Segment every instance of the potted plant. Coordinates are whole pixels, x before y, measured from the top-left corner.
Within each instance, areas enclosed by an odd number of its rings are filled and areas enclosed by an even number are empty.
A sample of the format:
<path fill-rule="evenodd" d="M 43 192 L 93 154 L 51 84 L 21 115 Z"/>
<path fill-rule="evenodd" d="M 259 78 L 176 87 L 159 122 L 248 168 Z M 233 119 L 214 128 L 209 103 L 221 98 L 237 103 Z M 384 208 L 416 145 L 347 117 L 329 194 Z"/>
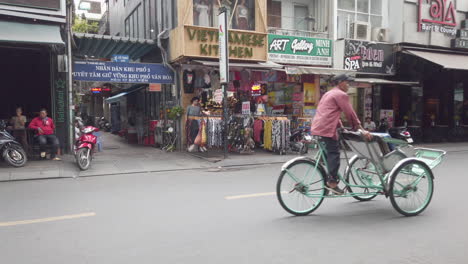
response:
<path fill-rule="evenodd" d="M 180 119 L 183 115 L 184 113 L 184 109 L 180 106 L 175 106 L 171 108 L 168 114 L 169 119 L 176 120 Z"/>

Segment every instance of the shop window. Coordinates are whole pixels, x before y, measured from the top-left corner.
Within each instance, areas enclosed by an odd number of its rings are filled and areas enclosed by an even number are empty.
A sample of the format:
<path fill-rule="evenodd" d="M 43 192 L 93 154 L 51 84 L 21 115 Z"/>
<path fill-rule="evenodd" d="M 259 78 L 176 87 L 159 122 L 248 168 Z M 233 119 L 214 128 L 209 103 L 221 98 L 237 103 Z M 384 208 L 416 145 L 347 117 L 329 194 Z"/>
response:
<path fill-rule="evenodd" d="M 454 92 L 454 118 L 455 124 L 459 124 L 464 121 L 462 121 L 463 116 L 464 112 L 464 87 L 463 83 L 459 83 L 455 85 Z"/>
<path fill-rule="evenodd" d="M 231 11 L 231 15 L 232 19 L 231 24 L 232 28 L 236 29 L 245 30 L 255 30 L 255 0 L 237 0 L 232 2 Z M 217 0 L 193 0 L 194 25 L 206 27 L 217 27 L 218 23 L 219 5 Z"/>
<path fill-rule="evenodd" d="M 303 5 L 294 5 L 294 20 L 295 29 L 297 30 L 308 31 L 309 29 L 309 11 L 307 6 Z"/>
<path fill-rule="evenodd" d="M 374 28 L 377 27 L 384 27 L 384 7 L 388 0 L 338 0 L 338 15 L 337 19 L 338 33 L 338 38 L 352 38 L 350 28 L 352 24 L 357 21 L 360 22 L 368 23 L 370 27 Z"/>
<path fill-rule="evenodd" d="M 268 0 L 267 5 L 268 19 L 268 27 L 281 28 L 281 18 L 282 14 L 281 3 L 280 1 L 276 1 Z"/>

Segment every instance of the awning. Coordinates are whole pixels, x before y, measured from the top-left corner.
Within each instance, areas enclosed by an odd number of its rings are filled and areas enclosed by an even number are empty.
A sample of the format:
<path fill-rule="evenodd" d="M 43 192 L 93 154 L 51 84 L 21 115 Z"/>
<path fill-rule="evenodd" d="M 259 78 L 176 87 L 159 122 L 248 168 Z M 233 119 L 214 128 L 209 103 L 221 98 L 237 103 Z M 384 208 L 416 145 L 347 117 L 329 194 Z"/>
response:
<path fill-rule="evenodd" d="M 129 55 L 130 59 L 137 60 L 149 52 L 157 46 L 153 40 L 145 39 L 140 39 L 106 35 L 102 35 L 79 33 L 73 33 L 74 40 L 76 44 L 73 52 L 75 56 L 102 58 L 109 58 L 115 54 L 122 54 Z"/>
<path fill-rule="evenodd" d="M 120 101 L 125 96 L 132 93 L 140 90 L 146 87 L 146 85 L 142 85 L 138 84 L 140 85 L 135 85 L 114 96 L 107 98 L 105 101 L 110 104 L 110 103 L 114 103 Z"/>
<path fill-rule="evenodd" d="M 298 75 L 305 74 L 328 75 L 337 75 L 342 74 L 355 75 L 356 71 L 347 70 L 341 69 L 330 68 L 314 67 L 309 67 L 305 66 L 307 67 L 286 67 L 286 73 L 289 74 L 294 74 Z"/>
<path fill-rule="evenodd" d="M 356 82 L 360 83 L 379 84 L 391 84 L 406 85 L 410 86 L 419 84 L 419 82 L 403 81 L 395 81 L 382 79 L 374 78 L 357 78 L 353 81 Z"/>
<path fill-rule="evenodd" d="M 39 44 L 59 44 L 64 45 L 60 32 L 60 27 L 56 25 L 32 24 L 15 22 L 5 21 L 0 21 L 0 42 L 30 43 Z"/>
<path fill-rule="evenodd" d="M 446 69 L 468 70 L 468 56 L 462 55 L 453 54 L 439 53 L 423 51 L 408 50 L 404 51 L 408 54 L 413 55 L 434 63 L 439 65 Z"/>
<path fill-rule="evenodd" d="M 267 61 L 268 62 L 264 62 L 240 63 L 229 63 L 229 67 L 252 68 L 250 69 L 282 69 L 283 67 L 284 66 L 273 62 Z M 194 62 L 207 66 L 215 67 L 219 67 L 219 61 L 210 61 L 194 60 Z"/>

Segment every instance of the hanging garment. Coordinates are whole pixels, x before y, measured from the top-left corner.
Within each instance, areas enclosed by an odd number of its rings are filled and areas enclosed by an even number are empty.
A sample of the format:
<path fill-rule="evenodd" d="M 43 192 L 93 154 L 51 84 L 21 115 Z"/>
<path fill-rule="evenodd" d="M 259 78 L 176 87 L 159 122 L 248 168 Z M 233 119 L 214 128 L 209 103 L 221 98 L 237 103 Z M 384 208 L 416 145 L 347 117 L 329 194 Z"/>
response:
<path fill-rule="evenodd" d="M 254 141 L 259 144 L 261 143 L 261 134 L 263 130 L 263 121 L 258 119 L 254 121 Z"/>
<path fill-rule="evenodd" d="M 272 150 L 272 122 L 271 120 L 267 120 L 264 125 L 264 149 L 268 150 Z"/>
<path fill-rule="evenodd" d="M 185 70 L 183 73 L 183 80 L 184 92 L 187 93 L 193 93 L 194 91 L 194 84 L 195 74 L 192 70 L 188 69 L 190 70 Z"/>
<path fill-rule="evenodd" d="M 201 120 L 200 124 L 201 126 L 201 142 L 200 146 L 205 147 L 207 144 L 207 135 L 206 122 L 205 120 Z"/>

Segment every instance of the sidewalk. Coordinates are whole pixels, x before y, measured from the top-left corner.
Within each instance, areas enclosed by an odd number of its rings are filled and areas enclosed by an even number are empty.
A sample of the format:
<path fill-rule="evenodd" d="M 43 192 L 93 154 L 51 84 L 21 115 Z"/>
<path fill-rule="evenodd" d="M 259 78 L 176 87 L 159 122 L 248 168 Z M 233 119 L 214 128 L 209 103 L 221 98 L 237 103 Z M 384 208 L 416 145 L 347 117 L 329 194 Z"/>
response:
<path fill-rule="evenodd" d="M 19 168 L 14 168 L 9 166 L 4 162 L 0 160 L 0 181 L 6 181 L 32 179 L 79 177 L 152 172 L 158 172 L 180 170 L 206 169 L 230 166 L 238 166 L 259 164 L 282 163 L 297 155 L 279 155 L 261 151 L 251 154 L 239 155 L 241 154 L 230 154 L 227 159 L 223 159 L 222 152 L 216 151 L 211 152 L 210 158 L 205 157 L 195 156 L 185 152 L 166 152 L 153 147 L 134 145 L 127 144 L 123 139 L 118 136 L 107 133 L 103 133 L 102 139 L 103 143 L 103 151 L 95 154 L 91 167 L 86 171 L 80 171 L 75 162 L 73 155 L 62 155 L 62 161 L 40 160 L 29 160 L 25 167 Z"/>
<path fill-rule="evenodd" d="M 2 161 L 0 163 L 0 181 L 24 180 L 30 179 L 60 178 L 110 175 L 152 172 L 159 172 L 181 170 L 210 169 L 222 167 L 244 166 L 266 164 L 283 163 L 299 155 L 295 154 L 285 155 L 280 155 L 258 149 L 254 154 L 229 154 L 227 159 L 223 159 L 223 152 L 214 150 L 208 152 L 208 154 L 197 153 L 177 152 L 167 153 L 156 148 L 144 146 L 132 145 L 127 144 L 123 139 L 115 135 L 108 133 L 103 133 L 103 151 L 96 154 L 93 161 L 90 169 L 86 171 L 80 171 L 75 163 L 74 156 L 70 155 L 63 155 L 62 161 L 38 160 L 32 160 L 27 163 L 25 167 L 19 168 L 10 167 Z M 415 147 L 424 147 L 442 149 L 454 153 L 462 151 L 468 151 L 468 142 L 458 143 L 424 144 Z"/>

